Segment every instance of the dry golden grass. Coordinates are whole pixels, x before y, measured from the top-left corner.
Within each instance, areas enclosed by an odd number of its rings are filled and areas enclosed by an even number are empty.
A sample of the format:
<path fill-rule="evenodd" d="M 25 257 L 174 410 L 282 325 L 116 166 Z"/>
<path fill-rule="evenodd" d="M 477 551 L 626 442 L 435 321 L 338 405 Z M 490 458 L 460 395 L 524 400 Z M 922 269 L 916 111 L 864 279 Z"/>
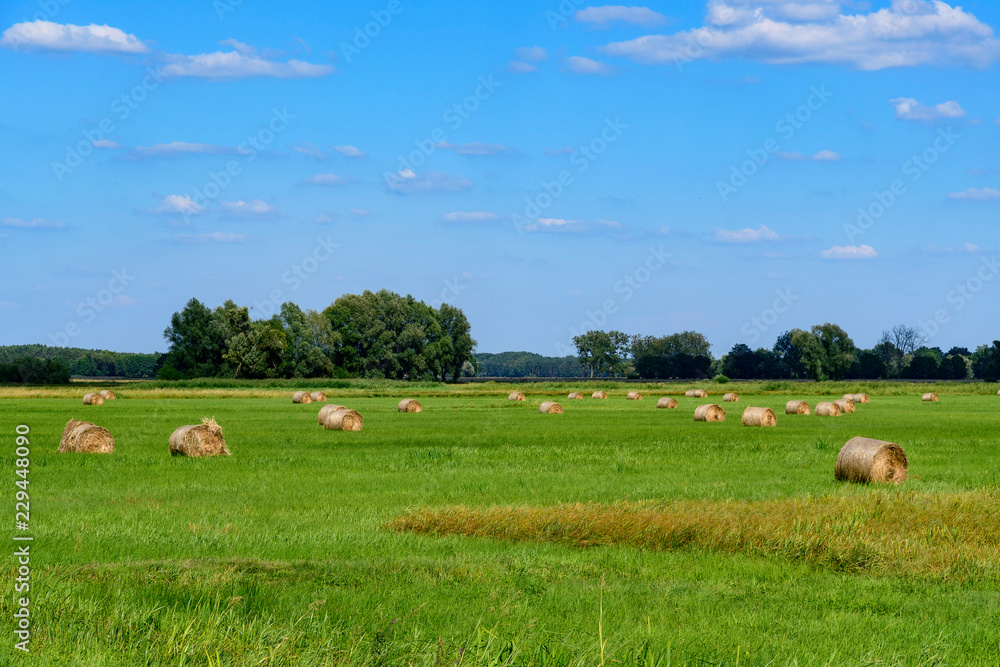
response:
<path fill-rule="evenodd" d="M 949 494 L 879 491 L 857 495 L 806 497 L 753 502 L 737 501 L 688 500 L 651 504 L 621 503 L 613 505 L 579 504 L 541 508 L 519 507 L 423 509 L 413 511 L 388 523 L 388 529 L 440 535 L 452 534 L 520 541 L 550 541 L 579 547 L 621 545 L 658 550 L 693 548 L 806 561 L 848 572 L 925 577 L 949 580 L 1000 580 L 1000 515 L 994 510 L 1000 502 L 1000 492 L 994 489 Z"/>

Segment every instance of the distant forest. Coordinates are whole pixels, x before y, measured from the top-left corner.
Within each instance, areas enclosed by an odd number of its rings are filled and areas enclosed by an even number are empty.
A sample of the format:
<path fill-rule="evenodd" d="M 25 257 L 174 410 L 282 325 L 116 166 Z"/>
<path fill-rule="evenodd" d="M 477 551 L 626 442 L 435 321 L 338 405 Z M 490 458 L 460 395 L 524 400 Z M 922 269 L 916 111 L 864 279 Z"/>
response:
<path fill-rule="evenodd" d="M 122 353 L 103 350 L 91 350 L 76 348 L 53 347 L 37 344 L 25 345 L 0 346 L 0 364 L 11 365 L 25 358 L 58 361 L 65 365 L 70 375 L 93 377 L 117 377 L 131 379 L 155 378 L 159 353 L 146 354 L 142 353 Z"/>

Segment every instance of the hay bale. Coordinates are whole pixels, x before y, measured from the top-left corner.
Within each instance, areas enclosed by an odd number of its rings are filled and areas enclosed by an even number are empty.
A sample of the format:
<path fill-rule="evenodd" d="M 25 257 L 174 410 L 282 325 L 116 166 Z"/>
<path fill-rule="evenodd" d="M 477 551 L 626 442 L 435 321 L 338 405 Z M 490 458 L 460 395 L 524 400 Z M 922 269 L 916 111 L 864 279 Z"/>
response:
<path fill-rule="evenodd" d="M 725 412 L 720 406 L 713 404 L 699 406 L 696 410 L 694 416 L 694 421 L 705 422 L 721 422 L 725 420 Z"/>
<path fill-rule="evenodd" d="M 739 402 L 739 396 L 736 392 L 732 392 L 724 394 L 723 399 L 724 402 Z"/>
<path fill-rule="evenodd" d="M 674 398 L 670 397 L 661 397 L 658 401 L 656 407 L 663 409 L 672 409 L 678 407 L 678 402 Z"/>
<path fill-rule="evenodd" d="M 110 432 L 101 427 L 85 421 L 70 420 L 66 425 L 60 440 L 59 446 L 57 451 L 63 453 L 71 452 L 107 454 L 114 453 L 115 443 L 114 439 Z"/>
<path fill-rule="evenodd" d="M 786 414 L 793 415 L 810 415 L 810 406 L 806 401 L 796 400 L 791 400 L 786 405 Z"/>
<path fill-rule="evenodd" d="M 856 404 L 866 404 L 870 403 L 870 396 L 866 393 L 856 393 L 854 394 L 845 394 L 842 398 L 852 400 Z"/>
<path fill-rule="evenodd" d="M 584 398 L 583 397 L 582 393 L 578 392 L 571 392 L 568 396 L 569 401 L 570 400 L 581 400 Z"/>
<path fill-rule="evenodd" d="M 340 409 L 334 410 L 327 413 L 323 416 L 322 424 L 325 430 L 336 430 L 357 432 L 363 430 L 363 417 L 358 411 L 338 406 Z"/>
<path fill-rule="evenodd" d="M 629 400 L 643 400 L 643 397 L 641 393 L 635 391 L 627 392 L 626 399 Z"/>
<path fill-rule="evenodd" d="M 105 400 L 114 400 L 117 398 L 116 393 L 112 390 L 103 390 L 99 392 L 101 397 Z"/>
<path fill-rule="evenodd" d="M 415 399 L 402 399 L 398 405 L 398 412 L 409 413 L 417 413 L 422 412 L 422 407 L 419 401 Z"/>
<path fill-rule="evenodd" d="M 689 390 L 685 392 L 685 397 L 696 398 L 708 398 L 708 393 L 704 390 L 699 389 L 695 390 Z"/>
<path fill-rule="evenodd" d="M 293 394 L 293 403 L 300 404 L 311 404 L 312 400 L 311 396 L 308 392 L 302 391 L 298 391 Z"/>
<path fill-rule="evenodd" d="M 508 401 L 526 401 L 524 393 L 519 391 L 515 391 L 510 393 L 508 397 Z"/>
<path fill-rule="evenodd" d="M 841 415 L 842 411 L 839 405 L 833 402 L 822 402 L 817 404 L 815 412 L 817 416 L 825 416 L 836 417 Z"/>
<path fill-rule="evenodd" d="M 856 413 L 856 407 L 855 403 L 852 399 L 844 398 L 834 402 L 840 407 L 842 414 L 851 413 Z"/>
<path fill-rule="evenodd" d="M 174 431 L 169 440 L 169 447 L 171 455 L 177 455 L 193 457 L 227 456 L 231 454 L 225 443 L 221 427 L 213 419 L 203 418 L 202 424 L 182 426 Z"/>
<path fill-rule="evenodd" d="M 742 424 L 745 426 L 750 426 L 773 427 L 777 426 L 777 419 L 773 409 L 766 407 L 747 407 L 744 412 L 742 418 Z"/>
<path fill-rule="evenodd" d="M 876 482 L 890 482 L 898 484 L 907 479 L 908 461 L 903 449 L 898 444 L 862 437 L 855 437 L 848 441 L 838 454 L 835 467 L 835 476 L 837 480 L 863 483 Z"/>
<path fill-rule="evenodd" d="M 84 396 L 83 401 L 83 405 L 102 405 L 104 402 L 104 398 L 98 393 L 89 393 Z"/>
<path fill-rule="evenodd" d="M 310 397 L 313 402 L 327 402 L 327 397 L 325 393 L 320 391 L 321 392 L 311 392 Z"/>
<path fill-rule="evenodd" d="M 327 415 L 338 410 L 345 410 L 350 409 L 345 406 L 334 404 L 328 404 L 321 408 L 318 414 L 317 421 L 319 425 L 323 425 Z"/>
<path fill-rule="evenodd" d="M 592 398 L 597 399 L 605 399 L 608 397 L 607 396 L 606 392 L 602 391 L 596 391 L 592 394 Z"/>
<path fill-rule="evenodd" d="M 539 412 L 543 414 L 564 414 L 564 410 L 562 406 L 557 403 L 553 402 L 543 402 L 539 408 Z"/>
<path fill-rule="evenodd" d="M 938 402 L 940 397 L 935 393 L 925 393 L 921 399 L 925 402 Z"/>

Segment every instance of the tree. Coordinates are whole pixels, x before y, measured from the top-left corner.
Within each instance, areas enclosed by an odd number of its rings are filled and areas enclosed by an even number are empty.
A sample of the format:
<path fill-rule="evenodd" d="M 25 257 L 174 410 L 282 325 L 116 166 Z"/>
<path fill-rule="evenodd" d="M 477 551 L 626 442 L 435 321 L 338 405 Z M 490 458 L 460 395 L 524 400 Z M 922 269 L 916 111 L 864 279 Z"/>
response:
<path fill-rule="evenodd" d="M 704 335 L 692 330 L 661 337 L 647 336 L 633 336 L 630 345 L 635 374 L 642 378 L 705 377 L 710 373 L 712 361 L 710 343 Z"/>
<path fill-rule="evenodd" d="M 623 372 L 630 338 L 625 334 L 617 331 L 604 332 L 600 331 L 589 331 L 583 334 L 573 337 L 573 341 L 577 349 L 580 363 L 589 369 L 591 377 L 604 371 L 613 374 Z"/>
<path fill-rule="evenodd" d="M 181 312 L 172 314 L 170 326 L 164 331 L 164 336 L 171 345 L 160 372 L 169 378 L 174 375 L 187 378 L 216 376 L 222 367 L 226 341 L 226 326 L 239 324 L 239 317 L 229 309 L 222 309 L 223 313 L 216 319 L 211 311 L 198 300 L 192 298 Z"/>
<path fill-rule="evenodd" d="M 800 349 L 793 345 L 791 331 L 786 331 L 778 337 L 772 350 L 776 358 L 776 368 L 780 378 L 802 378 L 807 377 L 807 373 L 802 363 Z"/>
<path fill-rule="evenodd" d="M 887 377 L 887 368 L 881 356 L 872 350 L 865 350 L 857 353 L 855 365 L 852 369 L 855 379 L 882 379 Z"/>
<path fill-rule="evenodd" d="M 853 341 L 843 329 L 836 324 L 826 323 L 812 327 L 812 332 L 817 338 L 824 349 L 825 355 L 825 365 L 824 370 L 827 376 L 834 380 L 842 380 L 852 365 L 857 348 Z"/>
<path fill-rule="evenodd" d="M 994 341 L 992 348 L 987 348 L 986 354 L 984 354 L 982 376 L 985 382 L 995 383 L 1000 381 L 1000 341 Z"/>
<path fill-rule="evenodd" d="M 904 369 L 904 360 L 908 355 L 912 355 L 926 340 L 926 336 L 918 328 L 904 325 L 898 325 L 887 331 L 883 331 L 875 349 L 881 348 L 880 354 L 887 366 L 895 377 L 901 377 Z M 890 354 L 894 356 L 887 358 Z"/>
<path fill-rule="evenodd" d="M 454 383 L 463 375 L 463 366 L 475 360 L 473 353 L 477 343 L 471 336 L 471 326 L 462 310 L 448 304 L 442 304 L 438 311 L 438 315 L 442 336 L 442 344 L 439 351 L 441 360 L 441 376 L 443 381 L 446 373 L 450 375 Z"/>
<path fill-rule="evenodd" d="M 817 336 L 811 332 L 797 329 L 793 329 L 790 333 L 792 346 L 797 350 L 801 366 L 806 375 L 817 381 L 825 380 L 829 377 L 827 373 L 825 349 Z"/>
<path fill-rule="evenodd" d="M 940 378 L 948 380 L 963 380 L 968 379 L 970 372 L 969 363 L 966 357 L 958 354 L 946 356 L 940 366 Z"/>

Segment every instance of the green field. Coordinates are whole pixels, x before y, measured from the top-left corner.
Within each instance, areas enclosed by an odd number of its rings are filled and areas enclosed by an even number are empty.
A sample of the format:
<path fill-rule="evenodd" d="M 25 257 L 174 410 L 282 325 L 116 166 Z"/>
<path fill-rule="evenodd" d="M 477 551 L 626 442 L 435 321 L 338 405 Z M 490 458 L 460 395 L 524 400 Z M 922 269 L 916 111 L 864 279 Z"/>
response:
<path fill-rule="evenodd" d="M 0 646 L 0 664 L 45 665 L 968 665 L 1000 665 L 1000 519 L 988 510 L 1000 484 L 1000 399 L 988 385 L 866 385 L 873 401 L 840 418 L 784 416 L 784 403 L 792 398 L 820 401 L 856 387 L 830 384 L 706 386 L 716 403 L 725 389 L 742 393 L 723 424 L 695 424 L 692 410 L 705 400 L 679 397 L 679 410 L 656 410 L 656 396 L 683 391 L 679 386 L 644 386 L 645 401 L 625 401 L 626 386 L 596 384 L 579 390 L 615 389 L 608 400 L 561 401 L 566 415 L 538 415 L 537 406 L 578 386 L 522 385 L 527 402 L 508 402 L 509 386 L 348 383 L 328 396 L 364 413 L 363 433 L 326 432 L 315 423 L 319 404 L 294 406 L 284 385 L 196 386 L 122 385 L 118 399 L 96 408 L 80 405 L 84 387 L 0 391 L 9 520 L 14 521 L 14 426 L 31 426 L 32 653 L 14 652 L 11 632 Z M 690 510 L 732 521 L 735 535 L 766 506 L 826 546 L 821 524 L 810 524 L 807 512 L 832 504 L 865 509 L 837 524 L 838 539 L 873 535 L 864 522 L 882 520 L 897 551 L 862 550 L 866 558 L 830 560 L 824 551 L 733 539 L 706 547 L 696 534 L 675 548 L 653 549 L 614 543 L 581 547 L 540 534 L 518 541 L 396 531 L 397 518 L 427 509 L 561 506 L 573 503 Z M 856 434 L 897 442 L 910 457 L 909 480 L 897 488 L 849 486 L 834 481 L 833 466 L 841 445 Z M 208 460 L 170 458 L 166 442 L 174 428 L 213 416 L 222 426 L 232 457 Z M 115 434 L 117 451 L 109 456 L 56 454 L 60 432 L 69 418 L 92 420 Z M 742 428 L 739 416 L 747 405 L 771 406 L 779 415 L 777 429 Z M 894 511 L 920 514 L 928 507 L 926 536 L 920 519 L 904 535 L 891 534 Z M 911 539 L 936 548 L 937 560 L 901 562 L 894 554 L 910 553 Z M 4 576 L 0 613 L 9 625 L 15 598 L 13 576 Z M 420 398 L 425 412 L 399 415 L 395 402 L 404 395 Z M 940 404 L 920 402 L 924 390 L 940 392 Z"/>

